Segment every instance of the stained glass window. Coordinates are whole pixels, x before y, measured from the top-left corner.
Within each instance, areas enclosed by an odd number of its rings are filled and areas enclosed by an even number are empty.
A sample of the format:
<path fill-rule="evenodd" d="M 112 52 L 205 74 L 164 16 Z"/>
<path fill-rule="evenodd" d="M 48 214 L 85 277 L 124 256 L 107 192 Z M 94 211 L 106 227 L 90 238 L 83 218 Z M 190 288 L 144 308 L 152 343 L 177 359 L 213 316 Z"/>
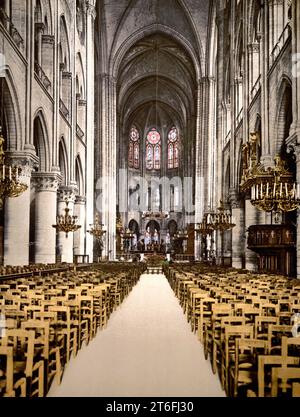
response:
<path fill-rule="evenodd" d="M 146 143 L 146 168 L 149 170 L 154 170 L 152 169 L 159 170 L 161 167 L 161 137 L 160 133 L 155 129 L 153 129 L 148 133 Z"/>
<path fill-rule="evenodd" d="M 134 126 L 133 126 L 130 131 L 129 140 L 129 146 L 128 163 L 130 168 L 132 168 L 139 169 L 140 165 L 140 136 L 138 131 L 136 127 Z"/>
<path fill-rule="evenodd" d="M 168 137 L 168 168 L 171 169 L 178 168 L 179 166 L 179 137 L 178 132 L 176 127 L 173 127 L 170 131 Z"/>

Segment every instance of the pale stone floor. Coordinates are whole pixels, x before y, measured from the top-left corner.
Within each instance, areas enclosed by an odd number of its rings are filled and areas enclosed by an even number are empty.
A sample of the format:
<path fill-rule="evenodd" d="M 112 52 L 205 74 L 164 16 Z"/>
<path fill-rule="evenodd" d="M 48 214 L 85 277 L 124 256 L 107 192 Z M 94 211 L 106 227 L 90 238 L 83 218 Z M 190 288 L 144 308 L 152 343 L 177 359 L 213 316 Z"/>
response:
<path fill-rule="evenodd" d="M 83 346 L 76 357 L 66 367 L 61 385 L 53 384 L 49 393 L 48 397 L 224 397 L 218 377 L 212 373 L 210 362 L 205 360 L 202 345 L 192 333 L 178 301 L 164 276 L 160 275 L 143 275 L 139 282 L 122 305 L 112 315 L 106 329 L 99 332 L 93 341 L 87 346 Z"/>

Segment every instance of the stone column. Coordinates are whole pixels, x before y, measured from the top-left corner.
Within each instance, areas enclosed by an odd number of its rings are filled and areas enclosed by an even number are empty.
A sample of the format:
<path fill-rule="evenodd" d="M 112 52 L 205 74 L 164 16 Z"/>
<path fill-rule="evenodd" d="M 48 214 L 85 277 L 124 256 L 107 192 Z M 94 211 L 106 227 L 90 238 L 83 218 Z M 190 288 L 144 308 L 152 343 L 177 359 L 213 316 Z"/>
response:
<path fill-rule="evenodd" d="M 257 210 L 251 203 L 249 199 L 248 198 L 245 202 L 245 227 L 246 231 L 252 225 L 258 224 L 257 223 Z M 247 248 L 247 243 L 246 241 L 245 258 L 245 266 L 247 270 L 252 271 L 257 271 L 258 262 L 256 253 L 252 251 Z"/>
<path fill-rule="evenodd" d="M 81 196 L 76 196 L 74 210 L 74 215 L 78 216 L 78 224 L 82 226 L 78 231 L 74 233 L 74 255 L 84 255 L 85 253 L 85 218 L 86 202 L 86 198 Z"/>
<path fill-rule="evenodd" d="M 61 262 L 73 263 L 73 253 L 74 233 L 72 232 L 67 235 L 63 232 L 58 232 L 57 237 L 57 244 L 59 253 L 61 256 Z M 58 215 L 65 215 L 66 201 L 68 201 L 68 207 L 70 210 L 69 214 L 72 216 L 74 213 L 75 194 L 73 188 L 63 187 L 58 190 L 57 207 L 57 211 Z"/>
<path fill-rule="evenodd" d="M 56 232 L 52 225 L 56 225 L 57 202 L 57 191 L 60 180 L 60 176 L 53 173 L 39 173 L 34 175 L 35 185 L 36 189 L 35 208 L 36 215 L 35 222 L 35 262 L 44 264 L 51 263 L 56 263 Z"/>
<path fill-rule="evenodd" d="M 238 203 L 232 205 L 232 219 L 236 225 L 232 231 L 232 267 L 237 268 L 243 268 L 244 264 L 245 244 L 245 218 L 244 211 Z"/>
<path fill-rule="evenodd" d="M 5 204 L 4 236 L 4 265 L 18 266 L 29 265 L 29 236 L 30 214 L 30 183 L 32 168 L 29 166 L 24 167 L 20 178 L 20 182 L 26 184 L 28 187 L 26 191 L 17 198 L 7 198 Z"/>
<path fill-rule="evenodd" d="M 86 162 L 87 160 L 86 169 L 86 230 L 88 230 L 90 224 L 94 224 L 94 200 L 95 184 L 98 179 L 97 177 L 95 182 L 94 158 L 95 138 L 95 96 L 94 92 L 95 88 L 94 57 L 95 42 L 94 29 L 94 23 L 96 15 L 95 8 L 95 2 L 90 0 L 87 4 L 87 20 L 86 55 L 87 68 L 86 105 Z M 86 234 L 86 247 L 85 254 L 89 255 L 90 262 L 93 262 L 93 236 Z"/>
<path fill-rule="evenodd" d="M 102 215 L 102 222 L 107 229 L 107 233 L 104 240 L 104 246 L 103 255 L 113 261 L 116 257 L 116 211 L 117 197 L 116 193 L 117 185 L 116 158 L 116 84 L 114 79 L 111 75 L 103 74 L 99 81 L 101 84 L 101 116 L 99 122 L 99 140 L 101 144 L 100 158 L 101 160 L 101 180 L 97 188 L 101 189 L 101 193 L 97 201 L 97 209 Z"/>

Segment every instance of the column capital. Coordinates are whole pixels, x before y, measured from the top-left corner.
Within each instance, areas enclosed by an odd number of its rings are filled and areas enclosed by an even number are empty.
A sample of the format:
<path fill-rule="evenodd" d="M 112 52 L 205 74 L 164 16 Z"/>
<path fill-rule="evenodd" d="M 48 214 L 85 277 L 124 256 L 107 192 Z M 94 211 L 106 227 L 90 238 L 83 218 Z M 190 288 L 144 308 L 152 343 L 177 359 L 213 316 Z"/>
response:
<path fill-rule="evenodd" d="M 85 205 L 86 203 L 86 197 L 84 196 L 76 196 L 75 200 L 75 204 L 78 205 Z"/>
<path fill-rule="evenodd" d="M 70 186 L 61 186 L 58 190 L 58 202 L 63 202 L 68 201 L 72 203 L 75 203 L 76 195 L 77 191 L 77 187 L 74 185 Z"/>
<path fill-rule="evenodd" d="M 61 182 L 61 177 L 59 174 L 53 173 L 33 173 L 32 178 L 33 178 L 37 193 L 38 192 L 52 192 L 56 193 Z"/>
<path fill-rule="evenodd" d="M 241 202 L 239 193 L 237 189 L 233 188 L 232 187 L 229 191 L 229 201 L 232 209 L 237 209 L 241 208 Z"/>
<path fill-rule="evenodd" d="M 87 15 L 91 17 L 94 21 L 95 20 L 97 15 L 96 8 L 94 4 L 89 2 L 88 0 L 86 3 L 86 9 Z"/>
<path fill-rule="evenodd" d="M 29 150 L 28 152 L 24 151 L 25 152 L 6 152 L 6 159 L 9 164 L 19 166 L 22 170 L 21 176 L 26 177 L 31 177 L 33 171 L 38 168 L 39 164 L 39 158 L 31 152 Z"/>

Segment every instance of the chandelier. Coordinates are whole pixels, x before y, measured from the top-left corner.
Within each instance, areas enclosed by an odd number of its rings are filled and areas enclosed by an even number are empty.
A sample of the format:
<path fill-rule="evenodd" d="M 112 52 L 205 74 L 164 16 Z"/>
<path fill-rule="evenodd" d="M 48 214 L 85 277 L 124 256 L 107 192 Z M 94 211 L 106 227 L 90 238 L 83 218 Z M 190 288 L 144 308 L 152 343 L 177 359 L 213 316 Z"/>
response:
<path fill-rule="evenodd" d="M 142 218 L 144 219 L 148 218 L 149 219 L 155 219 L 162 220 L 167 219 L 171 216 L 169 216 L 169 212 L 157 212 L 147 211 L 142 213 Z"/>
<path fill-rule="evenodd" d="M 177 240 L 188 240 L 188 231 L 186 230 L 181 230 L 177 231 L 174 235 L 174 238 Z"/>
<path fill-rule="evenodd" d="M 251 134 L 251 141 L 244 145 L 243 150 L 243 159 L 244 169 L 241 187 L 241 191 L 251 191 L 251 203 L 261 211 L 278 213 L 283 212 L 290 212 L 296 210 L 300 205 L 300 185 L 294 181 L 294 175 L 287 168 L 285 163 L 279 155 L 274 158 L 275 166 L 266 168 L 261 165 L 258 161 L 256 150 L 256 143 L 259 138 L 255 134 Z"/>
<path fill-rule="evenodd" d="M 214 230 L 218 230 L 222 232 L 224 232 L 234 228 L 236 226 L 233 222 L 232 220 L 232 216 L 230 211 L 225 209 L 225 207 L 223 201 L 220 201 L 220 207 L 218 207 L 217 212 L 214 212 L 208 213 L 207 220 L 208 228 L 212 228 Z"/>
<path fill-rule="evenodd" d="M 68 207 L 69 202 L 67 200 L 66 202 L 65 215 L 57 215 L 57 224 L 52 226 L 59 232 L 62 232 L 66 234 L 66 238 L 68 238 L 68 234 L 71 233 L 75 232 L 81 228 L 81 227 L 82 226 L 77 224 L 78 220 L 78 216 L 74 216 L 70 214 L 70 210 Z"/>
<path fill-rule="evenodd" d="M 86 231 L 93 236 L 98 240 L 101 240 L 104 235 L 106 234 L 106 230 L 104 230 L 104 225 L 100 223 L 98 214 L 96 214 L 94 224 L 92 224 L 90 225 L 91 229 L 92 230 Z"/>
<path fill-rule="evenodd" d="M 203 236 L 207 236 L 212 234 L 214 230 L 214 228 L 212 224 L 210 222 L 212 213 L 210 212 L 204 214 L 202 222 L 195 225 L 195 232 Z"/>
<path fill-rule="evenodd" d="M 5 162 L 5 157 L 4 146 L 5 140 L 2 134 L 2 130 L 0 126 L 0 209 L 3 209 L 3 206 L 5 198 L 14 198 L 18 197 L 28 189 L 27 185 L 20 182 L 19 178 L 21 171 L 21 167 L 7 165 Z"/>

